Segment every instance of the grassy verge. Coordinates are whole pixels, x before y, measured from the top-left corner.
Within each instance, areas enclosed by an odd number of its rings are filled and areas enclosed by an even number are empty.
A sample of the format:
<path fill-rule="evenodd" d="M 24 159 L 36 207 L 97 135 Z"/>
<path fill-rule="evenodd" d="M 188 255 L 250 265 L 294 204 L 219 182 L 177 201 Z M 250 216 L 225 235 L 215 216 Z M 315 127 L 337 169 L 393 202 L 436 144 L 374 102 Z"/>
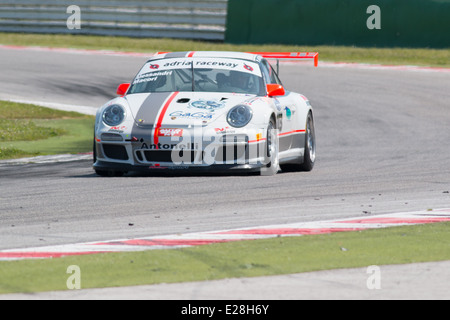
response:
<path fill-rule="evenodd" d="M 450 67 L 450 49 L 431 49 L 425 48 L 421 49 L 403 48 L 368 48 L 337 46 L 309 46 L 275 45 L 235 45 L 223 43 L 172 39 L 141 38 L 110 37 L 75 35 L 53 35 L 0 33 L 0 44 L 15 45 L 56 47 L 123 51 L 144 52 L 152 53 L 159 51 L 195 51 L 208 50 L 241 51 L 271 51 L 276 52 L 319 51 L 321 61 L 348 62 L 369 63 L 399 65 L 410 65 L 444 67 Z"/>
<path fill-rule="evenodd" d="M 193 281 L 299 273 L 311 271 L 342 268 L 365 267 L 372 265 L 401 264 L 418 262 L 450 260 L 450 223 L 430 224 L 361 231 L 297 237 L 285 237 L 208 245 L 181 249 L 153 250 L 143 252 L 98 254 L 86 256 L 67 257 L 55 259 L 0 262 L 0 293 L 53 291 L 67 289 L 66 282 L 69 276 L 66 272 L 69 265 L 77 265 L 81 269 L 81 288 L 95 288 Z"/>
<path fill-rule="evenodd" d="M 92 135 L 94 123 L 94 117 L 84 115 L 74 112 L 67 112 L 26 104 L 16 103 L 4 101 L 0 101 L 0 160 L 17 158 L 30 156 L 86 152 L 91 151 L 92 147 Z"/>

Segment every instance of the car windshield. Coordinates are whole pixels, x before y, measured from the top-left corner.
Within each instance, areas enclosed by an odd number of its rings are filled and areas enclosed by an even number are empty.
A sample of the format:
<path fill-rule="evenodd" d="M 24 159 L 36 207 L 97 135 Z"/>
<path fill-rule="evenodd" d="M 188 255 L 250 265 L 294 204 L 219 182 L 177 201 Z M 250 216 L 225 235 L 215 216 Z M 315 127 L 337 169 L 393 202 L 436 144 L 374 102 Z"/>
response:
<path fill-rule="evenodd" d="M 174 58 L 168 59 L 152 60 L 146 63 L 134 80 L 128 93 L 172 92 L 177 91 L 216 92 L 224 92 L 261 95 L 265 94 L 263 78 L 258 64 L 250 61 L 237 59 L 207 58 Z"/>

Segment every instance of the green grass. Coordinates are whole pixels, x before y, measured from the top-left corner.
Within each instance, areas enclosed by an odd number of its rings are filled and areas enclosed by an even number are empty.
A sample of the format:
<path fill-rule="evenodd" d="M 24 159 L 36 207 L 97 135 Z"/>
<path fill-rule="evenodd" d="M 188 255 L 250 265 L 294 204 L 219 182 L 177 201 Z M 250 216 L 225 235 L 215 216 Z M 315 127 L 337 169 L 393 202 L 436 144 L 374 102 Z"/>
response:
<path fill-rule="evenodd" d="M 94 123 L 94 117 L 84 115 L 74 112 L 67 112 L 28 104 L 0 101 L 0 160 L 18 158 L 30 156 L 58 154 L 87 152 L 92 150 L 92 135 Z"/>
<path fill-rule="evenodd" d="M 33 153 L 20 150 L 16 148 L 10 147 L 0 147 L 0 160 L 11 159 L 15 159 L 27 157 L 32 156 L 37 156 L 39 155 L 38 151 L 37 153 Z"/>
<path fill-rule="evenodd" d="M 64 130 L 55 128 L 38 126 L 35 122 L 28 120 L 16 120 L 18 119 L 10 120 L 0 119 L 0 125 L 1 131 L 0 142 L 11 141 L 31 141 L 35 140 L 46 139 L 50 137 L 54 137 L 65 134 L 67 132 Z"/>
<path fill-rule="evenodd" d="M 251 240 L 200 246 L 180 249 L 157 250 L 129 253 L 113 253 L 66 257 L 54 259 L 13 261 L 0 262 L 0 293 L 53 291 L 67 289 L 66 282 L 69 276 L 66 272 L 69 265 L 77 265 L 81 269 L 81 288 L 95 288 L 210 280 L 217 279 L 288 274 L 331 269 L 361 267 L 372 265 L 400 264 L 433 261 L 450 260 L 450 223 L 442 223 L 397 227 L 360 231 L 296 237 L 283 237 L 259 240 Z"/>
<path fill-rule="evenodd" d="M 139 38 L 93 36 L 77 35 L 18 34 L 13 33 L 0 33 L 0 44 L 15 45 L 56 47 L 86 49 L 108 50 L 153 53 L 159 51 L 189 51 L 194 50 L 253 51 L 287 52 L 306 51 L 317 51 L 321 61 L 370 63 L 396 65 L 410 65 L 444 67 L 450 67 L 450 48 L 445 49 L 387 48 L 368 48 L 341 46 L 323 46 L 265 45 L 236 45 L 224 43 L 173 39 Z"/>

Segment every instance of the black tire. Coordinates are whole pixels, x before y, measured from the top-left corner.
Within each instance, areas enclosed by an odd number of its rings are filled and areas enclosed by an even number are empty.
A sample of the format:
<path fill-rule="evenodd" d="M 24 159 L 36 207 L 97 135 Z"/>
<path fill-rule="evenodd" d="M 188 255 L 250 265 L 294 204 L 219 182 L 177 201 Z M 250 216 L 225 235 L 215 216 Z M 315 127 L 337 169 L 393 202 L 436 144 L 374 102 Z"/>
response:
<path fill-rule="evenodd" d="M 93 163 L 95 164 L 97 160 L 97 153 L 95 141 L 95 137 L 94 136 L 93 147 Z"/>
<path fill-rule="evenodd" d="M 306 127 L 305 146 L 305 151 L 303 164 L 300 165 L 300 170 L 305 171 L 311 171 L 314 167 L 316 155 L 316 141 L 314 123 L 313 117 L 310 111 L 308 115 Z"/>
<path fill-rule="evenodd" d="M 271 176 L 277 174 L 279 167 L 279 157 L 278 153 L 279 151 L 278 136 L 277 131 L 275 127 L 274 120 L 273 122 L 272 118 L 268 125 L 267 130 L 266 148 L 265 155 L 265 166 L 261 169 L 260 174 L 266 176 Z"/>
<path fill-rule="evenodd" d="M 122 177 L 125 173 L 126 172 L 111 170 L 101 170 L 95 169 L 96 174 L 103 177 Z"/>

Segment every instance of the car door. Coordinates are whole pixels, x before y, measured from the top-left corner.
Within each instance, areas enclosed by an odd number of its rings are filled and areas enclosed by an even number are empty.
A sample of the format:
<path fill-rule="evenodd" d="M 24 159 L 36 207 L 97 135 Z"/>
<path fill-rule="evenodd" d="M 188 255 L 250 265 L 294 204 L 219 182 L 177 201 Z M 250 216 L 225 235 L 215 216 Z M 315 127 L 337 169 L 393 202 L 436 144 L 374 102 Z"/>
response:
<path fill-rule="evenodd" d="M 279 151 L 281 152 L 289 150 L 292 144 L 295 128 L 296 105 L 293 99 L 293 95 L 291 95 L 289 91 L 286 91 L 286 95 L 282 96 L 273 97 L 275 105 L 279 111 L 278 127 L 279 131 Z M 272 67 L 267 61 L 268 60 L 263 60 L 262 63 L 264 67 L 265 71 L 265 79 L 267 83 L 274 84 L 278 84 L 282 85 L 281 81 L 275 71 Z"/>

